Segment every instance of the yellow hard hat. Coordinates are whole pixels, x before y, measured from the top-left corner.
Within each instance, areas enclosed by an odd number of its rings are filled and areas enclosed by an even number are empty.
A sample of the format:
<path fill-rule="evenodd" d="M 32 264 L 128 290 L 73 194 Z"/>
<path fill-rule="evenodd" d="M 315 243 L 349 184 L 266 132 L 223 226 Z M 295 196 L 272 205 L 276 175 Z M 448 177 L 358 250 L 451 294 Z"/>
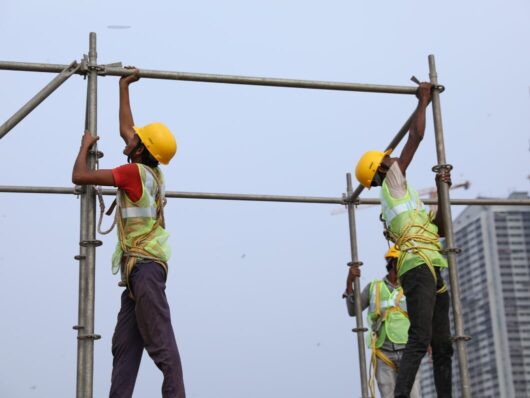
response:
<path fill-rule="evenodd" d="M 177 146 L 175 138 L 171 132 L 163 123 L 155 122 L 142 127 L 133 127 L 133 128 L 140 138 L 142 142 L 154 158 L 163 164 L 168 164 L 177 151 Z"/>
<path fill-rule="evenodd" d="M 385 255 L 385 259 L 389 260 L 390 259 L 395 258 L 395 259 L 399 258 L 400 254 L 400 253 L 399 249 L 398 251 L 395 245 L 392 245 L 388 250 Z"/>
<path fill-rule="evenodd" d="M 381 163 L 385 156 L 389 155 L 392 151 L 392 148 L 384 152 L 376 151 L 369 151 L 364 154 L 361 158 L 357 164 L 355 172 L 356 177 L 360 184 L 366 188 L 370 189 L 372 181 Z"/>

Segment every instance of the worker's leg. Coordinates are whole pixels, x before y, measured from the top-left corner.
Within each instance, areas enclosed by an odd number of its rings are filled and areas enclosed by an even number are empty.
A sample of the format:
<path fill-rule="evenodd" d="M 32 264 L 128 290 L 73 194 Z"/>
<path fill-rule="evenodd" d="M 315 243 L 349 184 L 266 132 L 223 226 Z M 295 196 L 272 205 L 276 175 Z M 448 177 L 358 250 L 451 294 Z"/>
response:
<path fill-rule="evenodd" d="M 452 359 L 453 351 L 450 328 L 449 317 L 449 309 L 450 303 L 448 291 L 437 295 L 436 300 L 433 317 L 433 332 L 431 344 L 432 348 L 434 379 L 438 397 L 441 398 L 450 398 L 452 394 Z M 438 271 L 438 288 L 443 286 L 443 280 Z"/>
<path fill-rule="evenodd" d="M 127 398 L 132 397 L 134 387 L 140 364 L 144 346 L 143 341 L 137 326 L 134 301 L 128 296 L 128 289 L 122 293 L 121 302 L 121 308 L 119 312 L 114 334 L 112 340 L 113 367 L 110 394 L 110 398 Z"/>
<path fill-rule="evenodd" d="M 394 389 L 396 381 L 396 370 L 384 363 L 381 359 L 377 358 L 376 379 L 381 398 L 392 398 L 394 393 Z M 382 350 L 383 354 L 387 356 L 391 360 L 395 362 L 397 358 L 395 352 L 392 351 Z"/>
<path fill-rule="evenodd" d="M 401 281 L 407 303 L 407 310 L 410 322 L 410 326 L 408 334 L 408 341 L 401 360 L 394 395 L 396 397 L 409 397 L 411 391 L 422 359 L 424 356 L 431 341 L 432 331 L 432 321 L 433 313 L 436 297 L 436 288 L 434 278 L 427 265 L 423 264 L 407 272 L 402 276 Z"/>
<path fill-rule="evenodd" d="M 162 371 L 164 378 L 162 389 L 162 397 L 167 398 L 185 398 L 185 392 L 180 358 L 170 318 L 170 311 L 165 292 L 165 272 L 159 264 L 152 262 L 137 264 L 131 275 L 130 279 L 136 302 L 136 316 L 139 329 L 143 339 L 146 350 L 157 366 Z"/>
<path fill-rule="evenodd" d="M 413 386 L 410 393 L 410 398 L 421 398 L 420 377 L 420 371 L 418 370 Z M 398 350 L 400 351 L 396 351 L 396 363 L 399 365 L 401 362 L 402 358 L 403 350 Z M 397 375 L 396 373 L 396 377 L 397 379 Z"/>

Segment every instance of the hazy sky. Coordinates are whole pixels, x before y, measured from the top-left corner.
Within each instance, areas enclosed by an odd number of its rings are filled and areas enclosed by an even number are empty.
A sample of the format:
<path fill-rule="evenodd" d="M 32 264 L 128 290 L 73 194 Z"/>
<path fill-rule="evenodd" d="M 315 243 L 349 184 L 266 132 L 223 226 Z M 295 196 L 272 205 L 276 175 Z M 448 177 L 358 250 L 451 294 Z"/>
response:
<path fill-rule="evenodd" d="M 453 192 L 452 197 L 504 197 L 514 190 L 528 190 L 530 110 L 530 5 L 525 1 L 451 1 L 431 6 L 424 2 L 280 1 L 76 1 L 5 1 L 0 11 L 1 60 L 67 64 L 87 53 L 89 32 L 97 32 L 99 64 L 117 62 L 149 69 L 401 85 L 411 85 L 410 75 L 428 80 L 427 54 L 436 54 L 439 82 L 447 87 L 441 98 L 447 158 L 454 166 L 453 181 L 471 180 L 470 190 Z M 331 215 L 336 205 L 231 202 L 170 199 L 166 213 L 173 251 L 167 290 L 189 398 L 360 397 L 356 339 L 341 296 L 350 255 L 347 214 Z M 137 125 L 163 120 L 175 133 L 180 148 L 172 164 L 165 168 L 167 190 L 324 196 L 340 196 L 345 190 L 345 173 L 352 172 L 359 156 L 367 149 L 383 149 L 413 110 L 417 101 L 413 96 L 256 87 L 142 79 L 131 88 L 133 112 Z M 67 398 L 75 395 L 76 347 L 78 268 L 79 200 L 69 196 L 0 194 L 0 315 L 0 396 L 19 398 L 42 397 Z M 71 171 L 84 127 L 86 81 L 75 75 L 0 142 L 1 185 L 71 186 Z M 108 396 L 112 358 L 110 347 L 121 291 L 110 269 L 110 258 L 117 238 L 111 233 L 97 251 L 96 332 L 104 337 L 95 343 L 94 397 Z M 100 167 L 109 168 L 125 163 L 118 131 L 118 86 L 116 77 L 99 78 L 98 117 L 99 147 L 105 154 Z M 385 245 L 376 207 L 357 212 L 359 255 L 364 264 L 362 285 L 383 274 Z M 52 78 L 52 74 L 0 71 L 0 123 L 8 118 Z M 419 189 L 435 185 L 431 168 L 436 162 L 430 109 L 426 136 L 409 170 L 408 180 Z M 136 389 L 135 397 L 157 397 L 162 376 L 145 354 Z"/>

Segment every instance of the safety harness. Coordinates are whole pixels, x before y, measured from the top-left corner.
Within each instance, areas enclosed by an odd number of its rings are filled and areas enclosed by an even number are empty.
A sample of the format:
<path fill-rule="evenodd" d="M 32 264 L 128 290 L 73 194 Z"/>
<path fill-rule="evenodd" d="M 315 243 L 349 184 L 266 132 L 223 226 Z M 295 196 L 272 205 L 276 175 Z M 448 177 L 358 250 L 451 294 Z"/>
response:
<path fill-rule="evenodd" d="M 156 194 L 153 203 L 146 207 L 123 207 L 123 193 L 118 190 L 116 198 L 109 208 L 106 214 L 110 216 L 116 207 L 116 212 L 114 217 L 114 221 L 110 228 L 106 231 L 101 230 L 102 219 L 105 208 L 100 187 L 97 191 L 100 207 L 100 218 L 98 224 L 98 232 L 102 234 L 109 234 L 116 224 L 118 227 L 118 243 L 122 252 L 120 265 L 118 269 L 113 269 L 113 274 L 121 269 L 122 279 L 119 284 L 121 286 L 127 286 L 129 290 L 131 298 L 135 298 L 133 296 L 129 278 L 134 267 L 140 260 L 151 260 L 161 265 L 167 274 L 168 270 L 167 263 L 162 258 L 155 256 L 145 249 L 146 245 L 155 238 L 160 227 L 165 228 L 164 211 L 164 207 L 166 202 L 163 182 L 154 170 L 143 164 L 138 164 L 138 167 L 144 169 L 146 174 L 145 183 L 142 179 L 142 188 L 148 190 L 150 195 L 156 190 Z M 155 220 L 150 229 L 135 238 L 127 246 L 126 241 L 127 232 L 126 227 L 127 219 L 140 217 Z"/>
<path fill-rule="evenodd" d="M 153 177 L 157 187 L 157 192 L 155 198 L 154 209 L 148 214 L 143 214 L 141 209 L 127 209 L 123 208 L 119 196 L 117 199 L 117 208 L 116 213 L 119 241 L 123 254 L 122 270 L 123 280 L 128 288 L 132 298 L 132 292 L 129 277 L 134 267 L 140 259 L 151 260 L 161 265 L 167 274 L 168 270 L 167 263 L 159 258 L 154 256 L 145 250 L 145 244 L 155 237 L 158 227 L 165 228 L 164 212 L 165 196 L 163 186 L 156 172 L 147 166 L 142 165 L 147 172 Z M 137 216 L 151 216 L 156 217 L 156 221 L 148 232 L 134 239 L 130 248 L 125 245 L 125 238 L 126 234 L 125 227 L 126 218 Z"/>
<path fill-rule="evenodd" d="M 433 276 L 436 285 L 437 277 L 434 264 L 428 254 L 430 252 L 440 252 L 442 248 L 440 243 L 438 234 L 430 228 L 434 216 L 431 211 L 425 218 L 425 222 L 421 220 L 420 211 L 425 211 L 422 203 L 416 191 L 411 191 L 407 186 L 407 192 L 409 196 L 409 200 L 403 203 L 390 207 L 384 198 L 384 194 L 382 191 L 382 218 L 385 230 L 385 237 L 395 243 L 396 248 L 401 254 L 397 263 L 398 275 L 401 267 L 406 257 L 406 253 L 411 253 L 420 257 L 428 267 Z M 410 218 L 408 223 L 396 233 L 390 227 L 391 221 L 401 214 L 408 212 Z M 436 291 L 438 295 L 448 290 L 444 282 L 442 287 Z"/>
<path fill-rule="evenodd" d="M 372 324 L 370 339 L 371 357 L 371 361 L 369 373 L 369 386 L 372 396 L 375 397 L 375 377 L 377 370 L 377 360 L 378 358 L 395 371 L 398 372 L 398 365 L 384 354 L 382 350 L 377 347 L 377 342 L 382 328 L 389 317 L 394 312 L 398 312 L 408 319 L 408 313 L 401 308 L 401 301 L 403 298 L 403 292 L 402 288 L 398 288 L 398 292 L 394 300 L 387 300 L 382 307 L 386 307 L 384 311 L 382 311 L 381 299 L 381 287 L 384 282 L 382 281 L 376 281 L 374 284 L 374 290 L 371 295 L 375 296 L 374 322 Z"/>

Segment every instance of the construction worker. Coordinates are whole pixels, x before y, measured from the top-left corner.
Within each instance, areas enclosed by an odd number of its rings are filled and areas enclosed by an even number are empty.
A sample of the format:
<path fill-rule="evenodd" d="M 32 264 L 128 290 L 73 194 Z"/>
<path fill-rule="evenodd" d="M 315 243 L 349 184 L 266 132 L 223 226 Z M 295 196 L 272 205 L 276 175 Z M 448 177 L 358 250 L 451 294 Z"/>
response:
<path fill-rule="evenodd" d="M 374 280 L 364 288 L 360 296 L 362 311 L 369 307 L 368 320 L 370 330 L 367 336 L 367 344 L 372 349 L 370 372 L 370 385 L 371 395 L 375 398 L 374 375 L 382 398 L 392 398 L 403 352 L 407 340 L 409 325 L 405 296 L 399 282 L 396 269 L 399 252 L 393 245 L 385 254 L 387 275 L 381 280 Z M 360 277 L 361 273 L 359 266 L 351 265 L 348 274 L 346 290 L 343 296 L 346 300 L 349 316 L 355 316 L 355 305 L 353 284 L 354 278 Z M 409 397 L 420 398 L 420 386 L 417 377 Z"/>
<path fill-rule="evenodd" d="M 441 253 L 440 236 L 444 236 L 441 213 L 440 211 L 434 216 L 426 211 L 416 192 L 405 179 L 405 173 L 424 135 L 426 110 L 431 98 L 432 85 L 428 83 L 421 83 L 417 91 L 418 104 L 412 118 L 407 141 L 399 157 L 395 158 L 389 157 L 391 150 L 385 152 L 371 151 L 365 153 L 359 161 L 356 168 L 356 177 L 364 187 L 381 186 L 382 217 L 384 221 L 388 238 L 394 242 L 401 253 L 397 264 L 398 276 L 405 295 L 410 323 L 408 339 L 402 358 L 394 392 L 394 397 L 409 397 L 421 361 L 431 344 L 432 351 L 434 378 L 438 397 L 451 397 L 452 349 L 449 320 L 449 297 L 439 269 L 447 267 L 447 261 Z M 449 168 L 442 168 L 438 171 L 436 180 L 438 189 L 441 183 L 451 184 Z"/>
<path fill-rule="evenodd" d="M 120 78 L 120 107 L 119 111 L 120 133 L 126 144 L 124 152 L 128 159 L 128 164 L 109 170 L 89 170 L 87 166 L 88 151 L 100 137 L 94 137 L 88 132 L 84 133 L 80 150 L 73 169 L 72 180 L 75 184 L 113 186 L 118 187 L 116 216 L 118 231 L 118 243 L 113 258 L 113 273 L 121 271 L 122 279 L 121 285 L 126 287 L 121 297 L 121 307 L 112 341 L 113 367 L 110 394 L 111 398 L 132 397 L 134 387 L 144 348 L 163 374 L 162 394 L 163 398 L 186 398 L 180 358 L 171 322 L 170 310 L 165 293 L 165 287 L 170 251 L 163 213 L 164 201 L 164 179 L 158 163 L 168 164 L 176 151 L 176 141 L 168 128 L 161 123 L 154 123 L 141 127 L 134 127 L 129 98 L 129 85 L 139 79 L 139 72 L 135 69 L 131 75 Z"/>

